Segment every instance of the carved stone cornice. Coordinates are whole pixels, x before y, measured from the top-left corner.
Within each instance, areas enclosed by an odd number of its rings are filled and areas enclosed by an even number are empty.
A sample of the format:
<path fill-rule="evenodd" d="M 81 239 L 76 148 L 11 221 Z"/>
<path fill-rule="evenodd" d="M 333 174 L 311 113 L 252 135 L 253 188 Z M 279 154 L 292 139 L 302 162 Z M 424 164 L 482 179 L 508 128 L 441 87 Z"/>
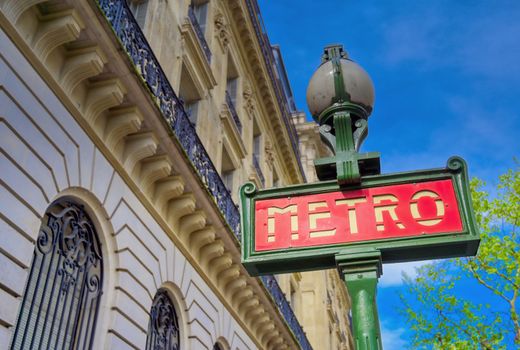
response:
<path fill-rule="evenodd" d="M 268 69 L 274 70 L 264 58 L 263 53 L 271 50 L 266 41 L 261 42 L 257 36 L 255 30 L 255 26 L 248 12 L 248 7 L 252 4 L 247 0 L 230 0 L 225 2 L 230 13 L 230 27 L 234 32 L 232 36 L 238 38 L 238 44 L 242 49 L 245 54 L 244 58 L 249 66 L 254 85 L 258 87 L 261 98 L 261 102 L 262 106 L 258 106 L 266 116 L 271 129 L 270 131 L 276 142 L 277 147 L 284 158 L 288 172 L 295 183 L 299 182 L 303 182 L 303 175 L 300 171 L 299 164 L 298 150 L 293 149 L 291 142 L 291 138 L 283 119 L 284 118 L 282 110 L 283 106 L 278 103 L 277 96 L 275 91 L 277 83 L 271 79 L 269 74 Z"/>
<path fill-rule="evenodd" d="M 194 176 L 195 169 L 181 143 L 188 132 L 176 137 L 170 128 L 176 120 L 184 120 L 178 128 L 190 129 L 186 119 L 167 119 L 166 112 L 174 113 L 179 108 L 177 100 L 166 94 L 171 87 L 147 47 L 143 47 L 144 38 L 137 36 L 131 27 L 118 30 L 134 41 L 121 41 L 112 23 L 114 13 L 131 17 L 125 1 L 63 0 L 69 12 L 52 13 L 66 24 L 47 26 L 52 17 L 35 15 L 40 11 L 35 1 L 23 1 L 23 6 L 14 1 L 0 2 L 0 24 L 60 101 L 66 108 L 159 226 L 167 235 L 258 348 L 275 349 L 288 349 L 297 347 L 297 340 L 284 319 L 279 307 L 267 293 L 260 279 L 251 277 L 240 263 L 240 252 L 238 243 L 216 203 L 203 182 L 206 178 Z M 52 48 L 61 62 L 69 62 L 70 69 L 48 64 L 49 49 L 42 46 L 43 38 L 41 30 L 52 29 L 60 40 L 53 43 Z M 89 45 L 84 60 L 67 61 L 79 39 Z M 34 11 L 24 20 L 31 25 L 23 27 L 16 20 L 22 11 L 30 9 Z M 184 27 L 186 36 L 191 42 L 191 49 L 196 50 L 193 33 Z M 122 27 L 133 21 L 126 20 L 116 23 Z M 8 6 L 11 17 L 6 17 L 3 12 Z M 137 58 L 141 60 L 141 66 L 131 61 Z M 125 45 L 131 45 L 137 51 L 130 51 Z M 109 333 L 113 324 L 107 324 Z"/>

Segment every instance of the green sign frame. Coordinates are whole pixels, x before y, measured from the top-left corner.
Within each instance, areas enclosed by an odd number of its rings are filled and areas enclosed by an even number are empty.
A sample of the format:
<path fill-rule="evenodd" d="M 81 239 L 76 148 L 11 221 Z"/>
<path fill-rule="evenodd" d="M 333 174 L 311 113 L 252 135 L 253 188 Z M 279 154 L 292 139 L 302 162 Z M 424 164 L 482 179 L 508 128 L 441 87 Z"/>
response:
<path fill-rule="evenodd" d="M 472 208 L 466 162 L 461 157 L 451 157 L 444 168 L 376 175 L 362 177 L 360 184 L 341 187 L 336 180 L 258 190 L 253 183 L 246 183 L 240 189 L 242 238 L 242 263 L 251 275 L 258 275 L 322 269 L 337 267 L 335 256 L 351 252 L 368 251 L 380 251 L 383 262 L 401 262 L 475 255 L 479 247 L 480 236 Z M 451 179 L 453 184 L 463 228 L 461 232 L 450 232 L 437 234 L 366 241 L 351 243 L 260 251 L 254 250 L 255 234 L 255 202 L 259 200 L 325 193 L 422 182 Z"/>

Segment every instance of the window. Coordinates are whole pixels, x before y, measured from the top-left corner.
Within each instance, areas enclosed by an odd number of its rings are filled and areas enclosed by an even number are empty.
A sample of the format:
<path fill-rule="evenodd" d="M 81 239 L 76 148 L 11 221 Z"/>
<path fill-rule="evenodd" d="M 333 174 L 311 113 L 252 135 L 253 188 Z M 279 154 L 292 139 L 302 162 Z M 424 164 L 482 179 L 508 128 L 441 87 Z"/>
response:
<path fill-rule="evenodd" d="M 297 314 L 299 311 L 299 304 L 297 288 L 294 282 L 292 281 L 290 281 L 290 298 L 289 302 L 291 307 L 292 308 L 294 313 Z"/>
<path fill-rule="evenodd" d="M 194 100 L 189 103 L 185 103 L 184 107 L 187 115 L 190 122 L 193 126 L 196 126 L 198 112 L 199 102 L 198 100 Z"/>
<path fill-rule="evenodd" d="M 255 158 L 256 162 L 259 162 L 261 157 L 261 139 L 262 137 L 260 129 L 256 121 L 256 119 L 253 124 L 253 157 Z"/>
<path fill-rule="evenodd" d="M 223 173 L 223 179 L 222 177 L 225 186 L 230 193 L 232 193 L 233 189 L 233 184 L 234 170 L 230 170 Z"/>
<path fill-rule="evenodd" d="M 148 0 L 128 0 L 128 4 L 131 11 L 138 24 L 141 28 L 144 28 L 147 10 L 148 4 Z"/>
<path fill-rule="evenodd" d="M 198 23 L 202 33 L 205 34 L 206 30 L 207 21 L 208 5 L 208 1 L 193 1 L 192 4 L 195 17 Z"/>
<path fill-rule="evenodd" d="M 53 349 L 92 349 L 94 333 L 102 290 L 103 272 L 103 263 L 99 240 L 94 225 L 82 206 L 67 201 L 54 203 L 45 214 L 37 238 L 31 266 L 13 338 L 12 349 L 34 349 L 38 348 Z"/>
<path fill-rule="evenodd" d="M 262 135 L 256 120 L 253 120 L 253 150 L 252 159 L 253 165 L 259 177 L 262 186 L 265 186 L 265 178 L 263 174 L 261 166 L 262 156 Z"/>
<path fill-rule="evenodd" d="M 191 124 L 195 127 L 199 118 L 199 111 L 201 98 L 196 86 L 187 69 L 186 66 L 183 66 L 181 72 L 181 77 L 179 93 L 180 98 L 184 101 L 184 108 Z"/>
<path fill-rule="evenodd" d="M 227 81 L 226 90 L 227 94 L 229 94 L 230 99 L 233 105 L 233 108 L 235 104 L 236 106 L 237 90 L 237 85 L 238 81 L 237 78 L 232 78 L 228 80 Z"/>
<path fill-rule="evenodd" d="M 234 188 L 234 183 L 235 170 L 236 170 L 229 154 L 226 148 L 224 147 L 222 151 L 222 165 L 221 169 L 222 169 L 221 173 L 224 184 L 230 193 L 233 194 Z"/>
<path fill-rule="evenodd" d="M 175 308 L 168 294 L 167 290 L 161 288 L 157 292 L 154 298 L 151 309 L 147 335 L 146 346 L 146 350 L 160 350 L 164 349 L 175 350 L 180 350 L 180 334 L 178 318 Z"/>
<path fill-rule="evenodd" d="M 231 58 L 232 57 L 228 54 L 227 74 L 226 79 L 226 93 L 229 97 L 230 100 L 233 105 L 232 108 L 236 108 L 236 103 L 238 92 L 238 72 L 235 64 Z"/>

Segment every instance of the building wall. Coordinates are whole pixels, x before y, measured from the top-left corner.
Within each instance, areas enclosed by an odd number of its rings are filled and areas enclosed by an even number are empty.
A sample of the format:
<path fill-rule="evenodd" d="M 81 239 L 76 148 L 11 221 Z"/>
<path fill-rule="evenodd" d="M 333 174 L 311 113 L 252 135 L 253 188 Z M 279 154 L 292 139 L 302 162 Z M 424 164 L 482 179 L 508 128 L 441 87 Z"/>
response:
<path fill-rule="evenodd" d="M 241 328 L 189 261 L 176 246 L 88 136 L 2 31 L 0 37 L 2 48 L 0 55 L 1 147 L 0 170 L 2 211 L 0 217 L 2 248 L 0 252 L 0 292 L 2 303 L 0 311 L 0 348 L 8 349 L 18 310 L 42 217 L 48 207 L 54 200 L 66 196 L 85 204 L 98 224 L 98 233 L 101 237 L 105 272 L 104 288 L 95 348 L 119 349 L 131 347 L 144 349 L 149 318 L 149 312 L 154 294 L 159 287 L 167 287 L 177 303 L 183 337 L 181 347 L 195 349 L 210 349 L 220 337 L 225 338 L 233 349 L 255 349 L 255 344 Z"/>
<path fill-rule="evenodd" d="M 295 165 L 294 151 L 288 149 L 289 137 L 281 122 L 281 107 L 276 104 L 273 88 L 258 77 L 266 69 L 258 59 L 256 50 L 260 50 L 251 39 L 245 36 L 253 25 L 243 16 L 247 11 L 245 1 L 170 1 L 148 0 L 145 19 L 142 25 L 144 33 L 175 90 L 179 92 L 198 96 L 199 102 L 197 116 L 196 130 L 217 169 L 221 171 L 223 167 L 223 152 L 227 152 L 236 170 L 233 181 L 235 185 L 230 190 L 236 202 L 239 184 L 252 180 L 259 187 L 270 187 L 273 183 L 272 174 L 274 169 L 280 181 L 279 185 L 297 183 L 303 181 L 302 174 L 294 169 Z M 193 3 L 206 3 L 207 9 L 204 33 L 204 40 L 211 55 L 211 59 L 207 59 L 197 36 L 194 23 L 189 16 L 189 6 Z M 227 79 L 230 71 L 235 71 L 237 83 L 236 97 L 231 108 L 226 101 Z M 236 111 L 241 127 L 240 132 L 230 112 L 232 108 Z M 260 146 L 255 152 L 254 140 L 257 132 Z M 185 84 L 182 78 L 184 73 L 193 84 Z"/>
<path fill-rule="evenodd" d="M 2 100 L 0 114 L 0 204 L 0 297 L 0 348 L 7 348 L 10 342 L 42 217 L 49 205 L 59 198 L 73 198 L 84 205 L 95 222 L 101 240 L 105 265 L 104 292 L 98 321 L 94 348 L 144 348 L 151 304 L 157 288 L 167 288 L 179 312 L 183 349 L 211 349 L 218 339 L 228 349 L 294 349 L 302 346 L 277 306 L 280 300 L 273 300 L 259 280 L 248 275 L 240 263 L 240 244 L 211 191 L 215 184 L 202 175 L 180 139 L 171 130 L 152 87 L 146 85 L 146 67 L 135 63 L 94 0 L 26 1 L 0 0 L 0 96 Z M 259 187 L 279 186 L 302 182 L 305 177 L 298 164 L 298 151 L 292 148 L 289 128 L 284 122 L 283 98 L 293 94 L 277 94 L 277 86 L 265 57 L 265 42 L 258 39 L 258 30 L 248 14 L 255 2 L 249 0 L 209 1 L 204 37 L 212 56 L 209 60 L 189 14 L 190 1 L 129 1 L 159 63 L 174 91 L 183 98 L 186 108 L 195 96 L 199 101 L 195 128 L 199 142 L 220 176 L 225 178 L 230 167 L 235 169 L 229 190 L 236 203 L 239 184 L 251 180 Z M 347 297 L 337 275 L 328 271 L 281 275 L 277 278 L 289 302 L 316 349 L 345 349 Z M 307 132 L 300 132 L 302 161 L 307 175 L 319 147 L 306 139 Z M 235 118 L 225 95 L 230 74 L 236 78 Z M 154 59 L 144 51 L 140 55 L 148 62 Z"/>
<path fill-rule="evenodd" d="M 1 51 L 0 85 L 3 101 L 0 113 L 2 162 L 0 176 L 2 190 L 0 218 L 5 238 L 0 245 L 1 272 L 0 289 L 5 299 L 0 310 L 0 349 L 10 343 L 40 222 L 48 206 L 58 198 L 73 198 L 84 205 L 94 220 L 101 238 L 106 272 L 94 348 L 144 348 L 152 298 L 158 288 L 167 288 L 176 305 L 181 324 L 181 346 L 188 349 L 211 349 L 217 339 L 235 349 L 291 349 L 300 347 L 302 340 L 298 339 L 278 305 L 261 281 L 248 275 L 240 263 L 240 246 L 234 230 L 212 192 L 215 182 L 201 172 L 213 166 L 223 175 L 223 145 L 227 145 L 239 173 L 232 192 L 246 179 L 271 185 L 275 168 L 282 183 L 301 182 L 295 154 L 290 145 L 273 91 L 272 82 L 266 80 L 264 63 L 250 52 L 245 53 L 242 42 L 228 52 L 223 42 L 213 41 L 211 45 L 222 45 L 220 58 L 216 53 L 209 67 L 191 25 L 186 26 L 187 2 L 150 1 L 149 6 L 162 22 L 148 20 L 149 12 L 144 21 L 155 57 L 130 32 L 132 49 L 138 50 L 142 65 L 137 64 L 125 43 L 114 32 L 109 19 L 95 1 L 4 1 L 0 3 Z M 175 91 L 200 92 L 204 112 L 197 126 L 198 138 L 189 133 L 185 134 L 198 150 L 188 149 L 172 128 L 173 115 L 165 115 L 153 86 L 148 85 L 148 69 L 157 69 L 156 56 Z M 243 75 L 237 102 L 241 119 L 245 126 L 242 134 L 237 131 L 224 98 L 219 61 L 224 65 L 230 51 L 238 72 Z M 226 2 L 230 8 L 222 9 L 230 37 L 237 41 L 248 37 L 254 50 L 259 50 L 258 44 L 251 40 L 251 23 L 246 21 L 239 35 L 237 22 L 246 15 L 245 2 Z M 259 153 L 260 169 L 265 171 L 265 181 L 261 180 L 253 161 L 253 119 L 262 135 Z M 183 66 L 193 74 L 191 87 L 187 90 L 182 86 Z M 211 164 L 202 158 L 189 158 L 207 153 Z M 125 1 L 102 1 L 105 7 Z M 240 63 L 247 58 L 261 67 Z M 182 112 L 179 102 L 174 113 Z"/>

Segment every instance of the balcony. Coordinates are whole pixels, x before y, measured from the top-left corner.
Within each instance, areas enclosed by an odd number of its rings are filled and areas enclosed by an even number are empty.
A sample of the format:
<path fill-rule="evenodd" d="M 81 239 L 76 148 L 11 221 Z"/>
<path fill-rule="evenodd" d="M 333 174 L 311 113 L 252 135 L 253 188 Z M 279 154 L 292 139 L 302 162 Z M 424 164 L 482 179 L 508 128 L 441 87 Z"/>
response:
<path fill-rule="evenodd" d="M 241 241 L 239 212 L 209 156 L 189 120 L 182 102 L 175 93 L 144 35 L 132 14 L 125 0 L 96 0 L 106 19 L 128 55 L 129 59 L 153 96 L 161 113 L 172 133 L 186 153 L 198 176 L 214 200 L 227 224 L 239 241 Z M 311 350 L 312 348 L 276 280 L 273 276 L 261 276 L 261 280 L 265 288 L 269 292 L 274 303 L 299 343 L 301 348 L 305 350 Z M 261 172 L 256 161 L 255 166 L 261 176 Z M 195 19 L 191 8 L 190 19 Z M 211 54 L 208 48 L 207 52 L 210 60 Z"/>
<path fill-rule="evenodd" d="M 204 53 L 209 64 L 210 62 L 211 64 L 211 58 L 212 54 L 210 50 L 209 46 L 205 38 L 204 34 L 196 17 L 194 9 L 192 5 L 190 5 L 188 9 L 188 16 L 191 23 L 194 29 L 196 35 Z"/>
<path fill-rule="evenodd" d="M 225 94 L 226 103 L 228 107 L 234 122 L 239 132 L 242 133 L 242 125 L 231 97 L 228 91 L 226 91 Z"/>
<path fill-rule="evenodd" d="M 307 339 L 306 335 L 298 321 L 295 315 L 293 310 L 284 295 L 279 286 L 277 281 L 274 276 L 270 275 L 260 277 L 264 285 L 271 295 L 274 301 L 289 327 L 293 332 L 293 333 L 301 347 L 301 349 L 308 350 L 312 350 L 311 346 Z"/>

